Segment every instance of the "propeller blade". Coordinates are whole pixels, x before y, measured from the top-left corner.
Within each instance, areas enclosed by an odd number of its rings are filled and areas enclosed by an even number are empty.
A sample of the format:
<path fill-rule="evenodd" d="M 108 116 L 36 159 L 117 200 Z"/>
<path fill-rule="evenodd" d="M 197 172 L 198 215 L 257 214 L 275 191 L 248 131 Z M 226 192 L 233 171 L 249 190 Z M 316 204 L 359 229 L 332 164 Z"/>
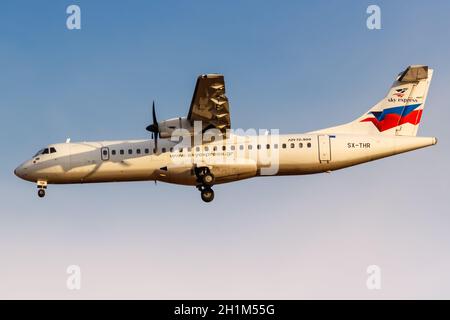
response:
<path fill-rule="evenodd" d="M 155 103 L 153 100 L 152 109 L 153 125 L 156 125 L 154 126 L 158 127 L 158 124 L 156 116 Z"/>
<path fill-rule="evenodd" d="M 154 135 L 155 148 L 155 152 L 157 152 L 158 146 L 158 138 L 159 134 L 157 131 Z"/>
<path fill-rule="evenodd" d="M 152 109 L 152 119 L 153 123 L 146 127 L 146 130 L 150 132 L 152 132 L 152 137 L 154 140 L 155 146 L 155 150 L 157 150 L 157 146 L 159 134 L 159 126 L 157 120 L 155 107 L 155 103 L 153 100 Z"/>
<path fill-rule="evenodd" d="M 155 144 L 155 151 L 157 151 L 158 145 L 157 147 L 158 142 L 159 132 L 159 128 L 156 116 L 155 103 L 153 99 L 152 110 L 153 124 L 155 128 L 154 138 Z"/>
<path fill-rule="evenodd" d="M 146 130 L 153 133 L 159 133 L 159 127 L 156 116 L 155 104 L 153 100 L 152 111 L 152 117 L 153 123 L 146 127 Z"/>

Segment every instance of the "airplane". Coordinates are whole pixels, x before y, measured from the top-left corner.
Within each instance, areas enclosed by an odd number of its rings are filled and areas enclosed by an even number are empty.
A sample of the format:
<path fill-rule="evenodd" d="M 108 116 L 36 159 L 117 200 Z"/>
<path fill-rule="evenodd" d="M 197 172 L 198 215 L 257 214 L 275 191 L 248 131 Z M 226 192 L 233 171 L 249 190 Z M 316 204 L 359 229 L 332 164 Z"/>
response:
<path fill-rule="evenodd" d="M 218 74 L 207 74 L 198 76 L 188 115 L 159 122 L 157 120 L 154 101 L 152 108 L 152 123 L 146 128 L 152 135 L 152 139 L 113 141 L 71 142 L 52 144 L 40 150 L 31 158 L 16 168 L 14 172 L 18 177 L 37 184 L 39 197 L 44 198 L 48 184 L 64 184 L 133 181 L 156 181 L 197 187 L 204 202 L 211 202 L 214 198 L 213 185 L 261 176 L 300 175 L 329 172 L 437 144 L 437 137 L 416 137 L 433 72 L 427 65 L 410 65 L 398 75 L 384 98 L 362 115 L 349 123 L 301 134 L 255 134 L 245 131 L 243 135 L 236 130 L 231 130 L 229 103 L 225 91 L 224 75 Z"/>

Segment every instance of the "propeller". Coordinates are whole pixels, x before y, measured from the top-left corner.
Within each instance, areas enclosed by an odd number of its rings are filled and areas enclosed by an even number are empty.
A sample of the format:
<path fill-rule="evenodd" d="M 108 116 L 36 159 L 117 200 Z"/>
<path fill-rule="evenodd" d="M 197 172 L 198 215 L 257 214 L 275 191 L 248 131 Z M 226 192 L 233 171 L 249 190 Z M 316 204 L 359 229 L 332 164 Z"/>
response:
<path fill-rule="evenodd" d="M 157 149 L 157 145 L 159 134 L 159 127 L 156 116 L 155 106 L 155 102 L 153 100 L 152 109 L 152 117 L 153 123 L 146 127 L 146 130 L 153 133 L 153 136 L 155 144 L 155 149 Z"/>

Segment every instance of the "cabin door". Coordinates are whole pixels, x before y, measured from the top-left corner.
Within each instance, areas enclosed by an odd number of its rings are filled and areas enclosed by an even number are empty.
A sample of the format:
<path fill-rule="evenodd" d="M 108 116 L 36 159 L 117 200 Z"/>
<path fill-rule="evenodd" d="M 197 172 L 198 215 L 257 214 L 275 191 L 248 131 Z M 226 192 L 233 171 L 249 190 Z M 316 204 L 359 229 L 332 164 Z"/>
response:
<path fill-rule="evenodd" d="M 330 137 L 327 135 L 320 135 L 318 136 L 319 154 L 319 159 L 320 163 L 329 163 L 331 160 L 331 154 Z"/>
<path fill-rule="evenodd" d="M 110 157 L 109 152 L 109 148 L 107 147 L 102 147 L 101 150 L 101 158 L 104 162 L 105 161 L 109 160 Z"/>

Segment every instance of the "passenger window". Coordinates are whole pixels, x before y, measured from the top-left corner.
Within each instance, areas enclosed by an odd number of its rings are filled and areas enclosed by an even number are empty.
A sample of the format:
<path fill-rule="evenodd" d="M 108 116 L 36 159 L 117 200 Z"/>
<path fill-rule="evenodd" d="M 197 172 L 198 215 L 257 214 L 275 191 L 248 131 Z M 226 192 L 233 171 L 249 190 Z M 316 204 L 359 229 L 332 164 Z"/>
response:
<path fill-rule="evenodd" d="M 120 151 L 121 156 L 122 155 L 124 155 L 124 150 L 122 148 Z"/>
<path fill-rule="evenodd" d="M 222 147 L 223 152 L 224 151 L 226 151 L 226 146 L 224 144 Z"/>
<path fill-rule="evenodd" d="M 293 144 L 292 142 L 290 145 L 291 148 L 294 148 L 295 146 L 294 142 Z"/>
<path fill-rule="evenodd" d="M 230 145 L 232 146 L 230 147 L 233 152 L 235 150 L 235 146 L 234 145 Z"/>
<path fill-rule="evenodd" d="M 266 149 L 270 149 L 270 144 L 267 144 L 266 147 Z"/>
<path fill-rule="evenodd" d="M 144 152 L 146 153 L 144 154 L 148 154 L 149 152 L 149 148 L 145 148 Z"/>
<path fill-rule="evenodd" d="M 244 146 L 242 145 L 240 145 L 239 148 L 240 150 L 244 150 Z"/>
<path fill-rule="evenodd" d="M 311 147 L 311 143 L 308 143 L 307 146 L 309 149 Z"/>
<path fill-rule="evenodd" d="M 136 153 L 139 154 L 141 153 L 141 149 L 136 149 Z"/>
<path fill-rule="evenodd" d="M 188 147 L 187 150 L 187 152 L 191 152 L 192 148 L 190 147 Z"/>
<path fill-rule="evenodd" d="M 132 153 L 132 149 L 128 149 L 128 154 L 131 155 Z"/>
<path fill-rule="evenodd" d="M 200 152 L 200 147 L 198 145 L 196 148 L 196 152 Z"/>
<path fill-rule="evenodd" d="M 116 155 L 116 150 L 112 150 L 111 154 L 114 155 Z"/>
<path fill-rule="evenodd" d="M 274 144 L 274 149 L 278 149 L 278 144 Z"/>
<path fill-rule="evenodd" d="M 170 149 L 170 152 L 173 152 L 173 147 L 170 147 L 169 151 Z"/>
<path fill-rule="evenodd" d="M 299 148 L 303 148 L 303 143 L 299 143 Z"/>
<path fill-rule="evenodd" d="M 165 153 L 166 152 L 166 148 L 164 146 L 162 149 L 162 153 Z"/>
<path fill-rule="evenodd" d="M 107 156 L 108 154 L 107 150 L 103 150 L 103 152 L 102 150 L 103 156 Z"/>
<path fill-rule="evenodd" d="M 252 150 L 252 145 L 248 145 L 248 150 Z"/>
<path fill-rule="evenodd" d="M 207 146 L 205 146 L 204 149 L 207 153 L 209 151 L 209 147 Z"/>
<path fill-rule="evenodd" d="M 257 149 L 261 149 L 261 145 L 259 143 L 257 146 Z"/>
<path fill-rule="evenodd" d="M 286 148 L 286 144 L 284 142 L 282 145 L 283 150 L 284 149 Z"/>
<path fill-rule="evenodd" d="M 217 146 L 214 146 L 213 149 L 213 151 L 217 151 Z"/>

